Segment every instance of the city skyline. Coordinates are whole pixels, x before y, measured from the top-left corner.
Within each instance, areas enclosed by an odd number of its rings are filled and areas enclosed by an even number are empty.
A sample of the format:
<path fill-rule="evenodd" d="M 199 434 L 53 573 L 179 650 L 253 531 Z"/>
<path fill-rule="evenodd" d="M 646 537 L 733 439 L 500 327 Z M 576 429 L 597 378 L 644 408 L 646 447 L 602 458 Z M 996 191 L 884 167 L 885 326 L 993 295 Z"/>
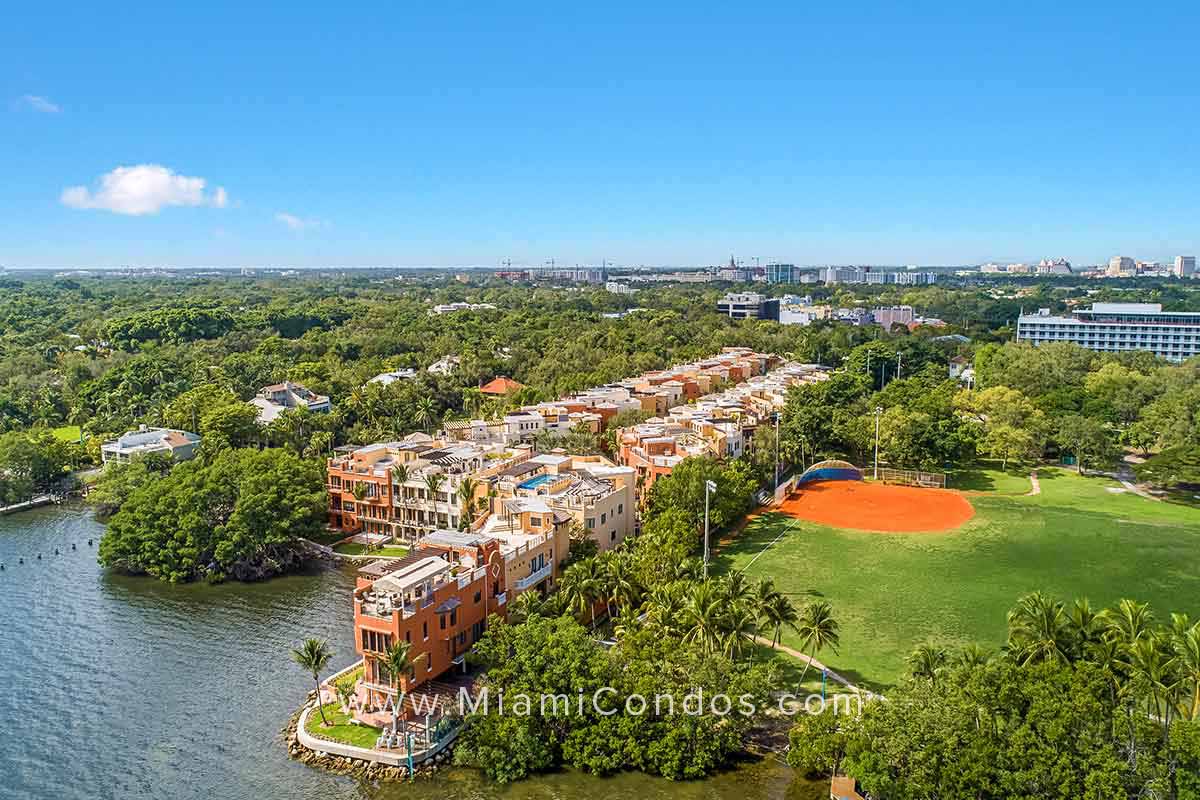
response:
<path fill-rule="evenodd" d="M 941 265 L 1028 262 L 1060 255 L 1079 265 L 1101 265 L 1117 254 L 1166 263 L 1199 250 L 1197 61 L 1188 34 L 1199 15 L 1194 7 L 1172 2 L 1147 10 L 1070 3 L 1028 14 L 944 6 L 839 10 L 763 5 L 754 13 L 677 8 L 608 7 L 603 15 L 585 11 L 377 9 L 353 18 L 216 3 L 201 11 L 146 6 L 119 20 L 84 6 L 64 25 L 51 8 L 14 10 L 0 47 L 0 264 L 9 268 L 471 266 L 530 263 L 695 266 L 720 263 L 732 251 L 800 265 L 842 264 Z"/>

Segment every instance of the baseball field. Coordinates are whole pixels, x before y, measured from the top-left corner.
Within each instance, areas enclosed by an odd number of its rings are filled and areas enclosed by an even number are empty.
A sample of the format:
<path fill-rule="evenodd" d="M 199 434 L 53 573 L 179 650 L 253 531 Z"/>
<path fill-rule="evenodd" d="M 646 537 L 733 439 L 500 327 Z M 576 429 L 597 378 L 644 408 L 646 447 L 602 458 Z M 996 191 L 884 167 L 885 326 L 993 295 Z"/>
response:
<path fill-rule="evenodd" d="M 1107 605 L 1124 596 L 1150 602 L 1161 618 L 1173 610 L 1200 616 L 1200 508 L 1139 497 L 1111 478 L 1081 476 L 1065 468 L 1040 469 L 1037 495 L 1028 477 L 989 469 L 952 477 L 951 484 L 965 490 L 918 489 L 859 482 L 821 482 L 792 495 L 778 510 L 755 517 L 739 535 L 723 543 L 716 555 L 718 570 L 744 569 L 750 577 L 770 577 L 798 603 L 814 595 L 830 600 L 842 629 L 838 653 L 822 652 L 819 657 L 837 671 L 870 687 L 887 688 L 903 673 L 905 656 L 918 644 L 929 641 L 950 647 L 975 641 L 997 649 L 1005 639 L 1005 613 L 1020 595 L 1038 588 L 1064 599 L 1086 595 L 1096 607 Z M 799 637 L 788 631 L 784 643 L 799 648 Z"/>

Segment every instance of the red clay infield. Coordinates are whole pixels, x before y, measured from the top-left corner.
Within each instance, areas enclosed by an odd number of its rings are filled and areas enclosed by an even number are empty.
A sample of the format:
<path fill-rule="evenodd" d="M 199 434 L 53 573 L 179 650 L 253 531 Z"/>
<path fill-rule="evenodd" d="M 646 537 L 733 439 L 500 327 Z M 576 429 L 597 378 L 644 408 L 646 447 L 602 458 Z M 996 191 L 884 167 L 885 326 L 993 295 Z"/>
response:
<path fill-rule="evenodd" d="M 885 532 L 924 532 L 948 530 L 959 527 L 974 516 L 974 508 L 961 494 L 950 490 L 879 484 L 860 481 L 823 481 L 804 486 L 783 502 L 779 510 L 793 517 L 839 528 Z"/>

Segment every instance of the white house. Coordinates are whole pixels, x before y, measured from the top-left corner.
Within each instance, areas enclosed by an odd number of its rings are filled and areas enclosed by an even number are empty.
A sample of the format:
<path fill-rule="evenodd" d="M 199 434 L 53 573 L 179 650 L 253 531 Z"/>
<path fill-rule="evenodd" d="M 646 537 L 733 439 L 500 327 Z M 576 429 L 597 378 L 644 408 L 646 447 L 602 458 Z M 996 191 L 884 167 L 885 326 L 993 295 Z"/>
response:
<path fill-rule="evenodd" d="M 201 437 L 194 433 L 174 429 L 158 428 L 149 428 L 142 424 L 138 430 L 127 432 L 115 440 L 104 443 L 101 447 L 101 455 L 103 463 L 118 462 L 126 462 L 149 453 L 169 453 L 178 461 L 189 459 L 194 456 Z"/>

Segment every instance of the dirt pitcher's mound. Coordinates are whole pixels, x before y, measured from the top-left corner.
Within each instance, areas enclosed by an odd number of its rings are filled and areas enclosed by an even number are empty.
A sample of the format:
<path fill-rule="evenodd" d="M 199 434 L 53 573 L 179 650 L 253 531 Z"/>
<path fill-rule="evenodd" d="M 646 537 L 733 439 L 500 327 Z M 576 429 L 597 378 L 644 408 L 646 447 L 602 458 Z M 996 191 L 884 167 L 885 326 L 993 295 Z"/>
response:
<path fill-rule="evenodd" d="M 886 532 L 924 532 L 948 530 L 959 527 L 974 516 L 974 508 L 961 494 L 950 490 L 878 484 L 859 481 L 825 481 L 805 485 L 783 502 L 779 510 L 793 517 L 839 528 Z"/>

